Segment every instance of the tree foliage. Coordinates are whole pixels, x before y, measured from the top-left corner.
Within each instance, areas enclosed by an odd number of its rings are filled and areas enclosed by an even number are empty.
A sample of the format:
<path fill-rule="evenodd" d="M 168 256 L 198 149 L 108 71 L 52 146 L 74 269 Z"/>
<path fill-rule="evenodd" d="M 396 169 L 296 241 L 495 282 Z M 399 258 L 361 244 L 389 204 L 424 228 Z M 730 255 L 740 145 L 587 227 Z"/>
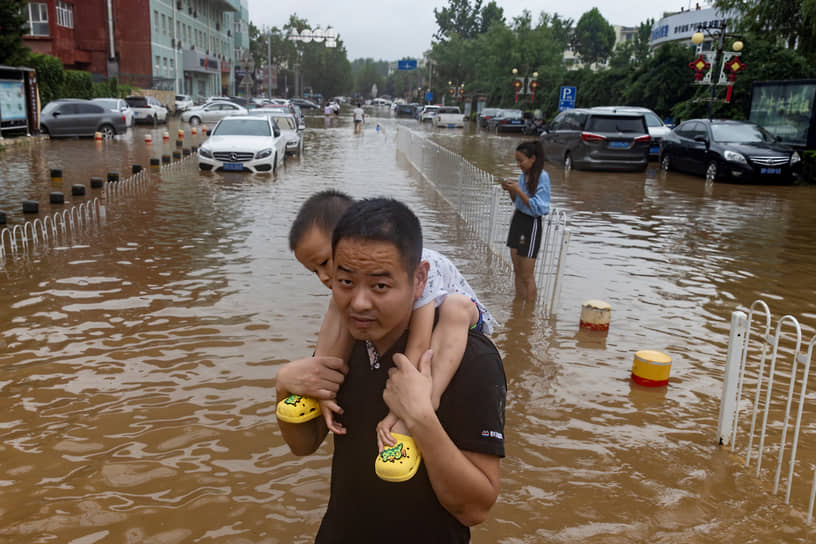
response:
<path fill-rule="evenodd" d="M 23 46 L 22 38 L 27 20 L 24 11 L 27 4 L 26 0 L 2 0 L 0 4 L 0 65 L 18 66 L 24 63 L 28 54 L 28 49 Z"/>
<path fill-rule="evenodd" d="M 576 25 L 572 36 L 571 45 L 580 57 L 583 63 L 590 64 L 607 59 L 610 55 L 615 44 L 615 32 L 613 27 L 601 14 L 597 8 L 592 8 L 591 10 L 583 14 Z"/>

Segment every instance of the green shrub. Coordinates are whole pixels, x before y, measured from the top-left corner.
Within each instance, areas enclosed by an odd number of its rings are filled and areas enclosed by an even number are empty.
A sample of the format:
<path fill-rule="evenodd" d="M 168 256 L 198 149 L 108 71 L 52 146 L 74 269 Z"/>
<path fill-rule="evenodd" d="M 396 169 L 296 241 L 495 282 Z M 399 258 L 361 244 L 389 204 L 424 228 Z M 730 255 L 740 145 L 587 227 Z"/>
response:
<path fill-rule="evenodd" d="M 801 179 L 804 183 L 811 184 L 816 184 L 816 150 L 807 150 L 802 155 L 802 166 Z"/>
<path fill-rule="evenodd" d="M 89 99 L 94 97 L 94 86 L 92 77 L 89 73 L 73 70 L 67 70 L 63 72 L 63 83 L 60 92 L 60 98 L 78 98 Z"/>

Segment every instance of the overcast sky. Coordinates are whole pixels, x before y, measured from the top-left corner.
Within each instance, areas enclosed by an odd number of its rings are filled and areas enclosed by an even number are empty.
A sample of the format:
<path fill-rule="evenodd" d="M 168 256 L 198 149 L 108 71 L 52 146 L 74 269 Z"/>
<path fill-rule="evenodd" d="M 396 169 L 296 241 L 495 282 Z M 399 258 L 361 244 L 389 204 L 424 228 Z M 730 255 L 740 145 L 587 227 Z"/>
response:
<path fill-rule="evenodd" d="M 284 0 L 249 0 L 249 18 L 256 26 L 267 25 L 280 27 L 287 22 L 290 14 L 295 13 L 314 27 L 332 26 L 339 34 L 346 46 L 349 60 L 368 57 L 386 60 L 397 60 L 403 57 L 418 57 L 430 47 L 432 37 L 437 28 L 433 9 L 448 6 L 447 0 L 348 0 L 344 1 Z M 684 0 L 569 0 L 561 1 L 497 0 L 497 4 L 503 8 L 508 21 L 528 8 L 536 20 L 540 12 L 558 13 L 577 21 L 583 13 L 597 6 L 604 17 L 613 25 L 634 26 L 649 18 L 660 19 L 664 12 L 694 7 L 695 3 Z M 708 3 L 701 0 L 700 5 L 707 8 Z"/>

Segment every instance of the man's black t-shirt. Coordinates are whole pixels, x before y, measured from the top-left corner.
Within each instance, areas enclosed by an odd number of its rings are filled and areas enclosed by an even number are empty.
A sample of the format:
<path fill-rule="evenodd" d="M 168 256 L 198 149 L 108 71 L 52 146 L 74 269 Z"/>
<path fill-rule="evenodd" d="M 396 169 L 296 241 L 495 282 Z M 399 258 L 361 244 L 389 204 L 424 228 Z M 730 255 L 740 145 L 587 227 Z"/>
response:
<path fill-rule="evenodd" d="M 316 538 L 316 544 L 367 543 L 371 542 L 420 544 L 469 542 L 470 531 L 443 508 L 435 496 L 423 462 L 414 478 L 398 483 L 382 481 L 374 473 L 374 462 L 377 454 L 376 425 L 389 411 L 382 397 L 389 370 L 393 365 L 392 354 L 404 352 L 407 333 L 381 358 L 379 368 L 371 368 L 364 341 L 355 344 L 349 364 L 349 371 L 337 396 L 337 401 L 344 411 L 341 420 L 348 434 L 334 436 L 335 450 L 332 465 L 331 493 L 329 504 Z M 506 394 L 506 381 L 501 359 L 494 345 L 484 335 L 470 331 L 466 350 L 459 368 L 441 399 L 437 415 L 444 429 L 459 449 L 504 457 L 504 413 Z"/>

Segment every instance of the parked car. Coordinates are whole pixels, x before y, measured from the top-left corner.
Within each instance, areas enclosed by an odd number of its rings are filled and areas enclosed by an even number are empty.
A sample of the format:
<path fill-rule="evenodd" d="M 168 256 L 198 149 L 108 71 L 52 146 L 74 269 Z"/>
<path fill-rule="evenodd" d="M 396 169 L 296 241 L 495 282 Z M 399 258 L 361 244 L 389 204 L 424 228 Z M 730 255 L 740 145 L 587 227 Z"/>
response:
<path fill-rule="evenodd" d="M 417 104 L 399 104 L 396 108 L 395 112 L 397 117 L 405 117 L 416 118 L 418 110 Z"/>
<path fill-rule="evenodd" d="M 134 110 L 134 122 L 164 123 L 167 122 L 168 114 L 168 109 L 158 101 L 155 97 L 147 96 L 128 96 L 125 99 L 129 106 Z"/>
<path fill-rule="evenodd" d="M 274 120 L 267 115 L 251 116 L 244 115 L 222 119 L 209 134 L 208 139 L 200 146 L 198 154 L 199 168 L 203 170 L 250 171 L 254 173 L 275 172 L 285 159 L 285 150 L 286 142 Z"/>
<path fill-rule="evenodd" d="M 606 107 L 596 107 L 592 109 L 602 111 L 606 111 L 634 113 L 643 113 L 651 140 L 651 144 L 649 154 L 650 159 L 657 159 L 660 152 L 660 145 L 664 137 L 671 132 L 671 128 L 666 125 L 653 110 L 644 107 L 626 106 L 610 106 Z"/>
<path fill-rule="evenodd" d="M 709 181 L 724 180 L 768 183 L 791 182 L 798 177 L 801 167 L 801 157 L 794 149 L 780 143 L 777 138 L 757 124 L 745 121 L 693 119 L 681 123 L 663 139 L 660 157 L 661 168 L 666 171 L 673 169 L 703 176 Z"/>
<path fill-rule="evenodd" d="M 257 115 L 267 116 L 274 120 L 281 132 L 282 137 L 286 140 L 286 145 L 285 150 L 287 154 L 300 156 L 303 142 L 302 137 L 302 133 L 297 120 L 294 116 L 284 111 L 271 108 L 262 108 L 260 109 L 254 109 L 249 111 L 248 115 L 253 116 L 259 116 Z"/>
<path fill-rule="evenodd" d="M 175 113 L 182 113 L 187 110 L 194 106 L 193 98 L 189 95 L 177 94 L 175 97 Z"/>
<path fill-rule="evenodd" d="M 134 126 L 135 114 L 133 110 L 124 99 L 118 98 L 94 98 L 90 101 L 107 109 L 119 113 L 125 116 L 126 127 Z"/>
<path fill-rule="evenodd" d="M 440 108 L 440 106 L 436 105 L 425 105 L 421 110 L 418 116 L 418 118 L 421 123 L 428 122 L 433 122 L 433 120 Z"/>
<path fill-rule="evenodd" d="M 215 102 L 209 102 L 203 105 L 192 108 L 184 112 L 181 116 L 182 121 L 195 125 L 203 123 L 214 123 L 228 116 L 247 115 L 247 110 L 241 106 L 229 101 L 217 101 Z"/>
<path fill-rule="evenodd" d="M 294 104 L 298 106 L 302 109 L 317 110 L 322 110 L 322 108 L 317 104 L 309 100 L 302 98 L 293 98 L 289 100 Z"/>
<path fill-rule="evenodd" d="M 127 129 L 125 116 L 120 112 L 112 111 L 100 105 L 84 99 L 60 99 L 48 103 L 42 110 L 40 117 L 40 130 L 51 137 L 93 136 L 98 132 L 102 133 L 104 138 L 110 138 L 117 134 L 125 133 Z"/>
<path fill-rule="evenodd" d="M 648 155 L 651 141 L 643 114 L 598 110 L 594 109 L 572 109 L 560 113 L 545 128 L 540 137 L 546 160 L 557 164 L 561 164 L 567 169 L 576 168 L 606 170 L 644 170 L 648 164 Z"/>
<path fill-rule="evenodd" d="M 477 116 L 477 126 L 480 128 L 487 128 L 489 119 L 496 115 L 500 110 L 500 108 L 484 108 L 481 113 Z"/>
<path fill-rule="evenodd" d="M 489 131 L 494 131 L 497 133 L 504 131 L 516 131 L 521 132 L 525 124 L 522 111 L 517 109 L 502 109 L 489 119 L 487 127 Z"/>
<path fill-rule="evenodd" d="M 455 106 L 441 106 L 437 111 L 433 119 L 433 124 L 435 127 L 458 128 L 464 128 L 464 116 L 460 111 L 459 107 Z"/>

